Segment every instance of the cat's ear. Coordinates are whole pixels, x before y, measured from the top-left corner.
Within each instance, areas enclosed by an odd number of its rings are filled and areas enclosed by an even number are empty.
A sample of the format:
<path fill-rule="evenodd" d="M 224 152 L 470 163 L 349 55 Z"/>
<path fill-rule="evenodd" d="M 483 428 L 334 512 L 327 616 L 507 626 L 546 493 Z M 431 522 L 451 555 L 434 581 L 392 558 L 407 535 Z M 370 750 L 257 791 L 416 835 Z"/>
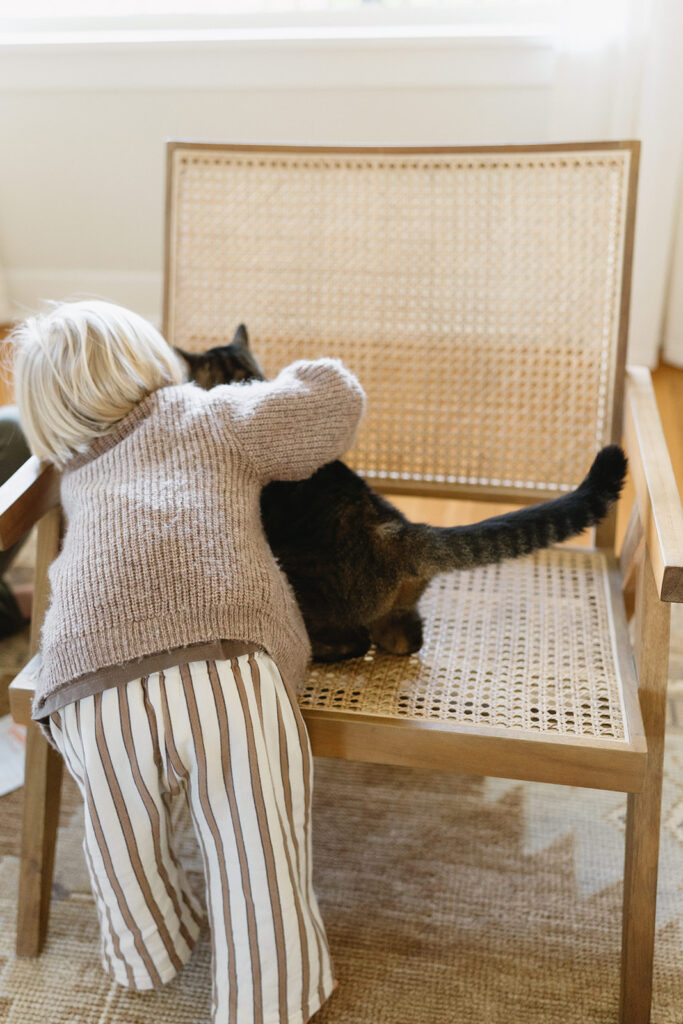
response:
<path fill-rule="evenodd" d="M 174 346 L 174 350 L 188 365 L 191 368 L 204 358 L 202 354 L 187 352 L 179 348 Z"/>
<path fill-rule="evenodd" d="M 231 344 L 234 348 L 249 350 L 249 342 L 247 330 L 245 325 L 242 322 L 237 328 Z"/>

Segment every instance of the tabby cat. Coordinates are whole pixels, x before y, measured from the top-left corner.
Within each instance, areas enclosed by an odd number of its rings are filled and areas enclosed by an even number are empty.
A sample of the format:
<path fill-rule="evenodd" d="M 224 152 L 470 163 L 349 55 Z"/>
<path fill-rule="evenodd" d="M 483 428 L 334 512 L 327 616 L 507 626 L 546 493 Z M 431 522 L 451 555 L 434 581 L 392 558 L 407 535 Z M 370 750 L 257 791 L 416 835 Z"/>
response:
<path fill-rule="evenodd" d="M 340 461 L 328 463 L 306 480 L 294 482 L 270 482 L 261 495 L 262 520 L 271 548 L 292 585 L 310 637 L 315 660 L 332 661 L 362 656 L 373 642 L 388 652 L 405 655 L 421 648 L 424 627 L 416 604 L 433 576 L 446 571 L 471 568 L 527 554 L 566 539 L 599 522 L 619 495 L 626 473 L 626 458 L 617 445 L 602 448 L 578 489 L 547 502 L 465 526 L 437 527 L 411 522 L 388 501 L 374 492 L 359 476 Z M 266 378 L 250 348 L 246 328 L 240 324 L 231 344 L 196 355 L 177 350 L 188 364 L 190 378 L 206 390 L 218 384 Z"/>

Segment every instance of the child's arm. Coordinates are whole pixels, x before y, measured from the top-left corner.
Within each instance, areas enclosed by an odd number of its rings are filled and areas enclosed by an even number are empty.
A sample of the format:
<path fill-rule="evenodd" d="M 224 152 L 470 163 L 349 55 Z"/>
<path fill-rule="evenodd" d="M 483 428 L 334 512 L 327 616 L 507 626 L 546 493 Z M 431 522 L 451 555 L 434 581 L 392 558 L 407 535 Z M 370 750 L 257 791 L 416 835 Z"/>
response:
<path fill-rule="evenodd" d="M 230 421 L 238 443 L 263 481 L 305 479 L 321 466 L 341 456 L 352 446 L 365 405 L 365 395 L 358 381 L 338 359 L 325 358 L 314 361 L 300 360 L 283 369 L 274 380 L 253 382 L 238 387 L 228 386 L 222 397 L 229 397 Z"/>

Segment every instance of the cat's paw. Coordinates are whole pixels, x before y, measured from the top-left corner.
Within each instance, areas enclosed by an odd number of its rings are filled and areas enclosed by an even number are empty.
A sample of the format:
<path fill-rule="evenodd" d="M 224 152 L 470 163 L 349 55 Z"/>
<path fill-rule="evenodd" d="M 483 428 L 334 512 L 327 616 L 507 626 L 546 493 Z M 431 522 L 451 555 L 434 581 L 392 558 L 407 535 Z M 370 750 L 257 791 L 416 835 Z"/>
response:
<path fill-rule="evenodd" d="M 366 654 L 370 647 L 370 637 L 365 629 L 347 632 L 335 631 L 333 636 L 329 631 L 324 635 L 310 635 L 313 660 L 321 662 L 334 662 L 361 657 Z"/>
<path fill-rule="evenodd" d="M 417 651 L 421 648 L 423 641 L 423 624 L 420 615 L 414 610 L 404 610 L 391 613 L 373 623 L 370 628 L 371 639 L 380 647 L 389 653 L 405 656 Z"/>

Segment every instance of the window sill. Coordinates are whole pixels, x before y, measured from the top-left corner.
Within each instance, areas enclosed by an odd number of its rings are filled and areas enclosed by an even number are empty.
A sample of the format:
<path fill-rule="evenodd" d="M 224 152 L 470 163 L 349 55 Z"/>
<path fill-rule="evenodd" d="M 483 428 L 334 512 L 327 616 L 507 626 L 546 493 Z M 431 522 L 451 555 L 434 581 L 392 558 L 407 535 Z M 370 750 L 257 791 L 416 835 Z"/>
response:
<path fill-rule="evenodd" d="M 187 30 L 171 29 L 21 33 L 0 33 L 0 91 L 86 90 L 213 90 L 258 88 L 313 89 L 483 87 L 515 86 L 546 87 L 551 79 L 555 61 L 554 34 L 542 26 L 452 24 L 235 28 Z"/>

